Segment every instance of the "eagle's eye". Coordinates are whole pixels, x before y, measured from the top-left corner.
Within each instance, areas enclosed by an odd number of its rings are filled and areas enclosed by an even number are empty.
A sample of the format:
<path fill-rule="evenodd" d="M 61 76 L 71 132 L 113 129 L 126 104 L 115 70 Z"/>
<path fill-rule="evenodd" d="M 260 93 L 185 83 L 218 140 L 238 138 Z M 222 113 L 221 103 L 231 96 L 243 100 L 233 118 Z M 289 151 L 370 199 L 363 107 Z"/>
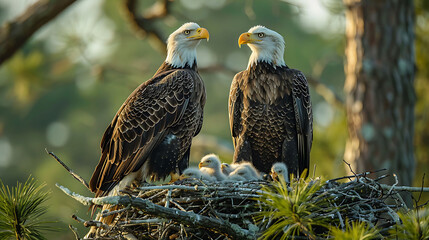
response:
<path fill-rule="evenodd" d="M 189 35 L 191 31 L 189 30 L 185 30 L 182 32 L 186 35 Z"/>
<path fill-rule="evenodd" d="M 261 38 L 265 37 L 265 34 L 261 32 L 262 33 L 258 33 L 258 37 Z"/>
<path fill-rule="evenodd" d="M 278 173 L 282 173 L 283 171 L 282 170 L 278 170 Z"/>

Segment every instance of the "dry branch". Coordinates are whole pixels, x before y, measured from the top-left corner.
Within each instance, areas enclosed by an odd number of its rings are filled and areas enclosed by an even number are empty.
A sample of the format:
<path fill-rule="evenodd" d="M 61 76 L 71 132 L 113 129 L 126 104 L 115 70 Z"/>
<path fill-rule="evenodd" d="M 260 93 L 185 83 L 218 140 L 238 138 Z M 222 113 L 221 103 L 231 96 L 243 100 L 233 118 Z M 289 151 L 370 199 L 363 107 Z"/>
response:
<path fill-rule="evenodd" d="M 83 184 L 87 189 L 91 191 L 89 187 L 89 184 L 80 176 L 71 169 L 58 157 L 52 152 L 49 152 L 45 147 L 45 151 L 50 155 L 59 163 L 77 180 Z"/>
<path fill-rule="evenodd" d="M 392 186 L 384 184 L 380 184 L 381 187 L 386 190 L 390 190 L 391 189 L 395 191 L 399 191 L 416 192 L 429 192 L 429 187 L 419 187 L 401 186 Z"/>
<path fill-rule="evenodd" d="M 167 0 L 160 0 L 154 3 L 154 5 L 147 10 L 145 14 L 140 14 L 137 12 L 138 0 L 124 0 L 125 11 L 127 19 L 131 24 L 133 28 L 138 35 L 143 38 L 148 36 L 153 38 L 156 42 L 158 46 L 158 50 L 163 53 L 165 53 L 166 45 L 165 38 L 160 30 L 154 24 L 156 20 L 164 18 L 169 14 L 169 8 L 171 1 Z"/>
<path fill-rule="evenodd" d="M 13 55 L 37 30 L 54 18 L 66 8 L 77 0 L 52 0 L 48 1 L 40 0 L 39 1 L 30 6 L 23 14 L 12 21 L 4 23 L 0 30 L 0 65 L 7 59 Z"/>
<path fill-rule="evenodd" d="M 69 225 L 69 229 L 73 232 L 74 235 L 76 240 L 79 240 L 80 238 L 80 237 L 77 231 L 77 228 L 73 227 L 75 226 Z"/>

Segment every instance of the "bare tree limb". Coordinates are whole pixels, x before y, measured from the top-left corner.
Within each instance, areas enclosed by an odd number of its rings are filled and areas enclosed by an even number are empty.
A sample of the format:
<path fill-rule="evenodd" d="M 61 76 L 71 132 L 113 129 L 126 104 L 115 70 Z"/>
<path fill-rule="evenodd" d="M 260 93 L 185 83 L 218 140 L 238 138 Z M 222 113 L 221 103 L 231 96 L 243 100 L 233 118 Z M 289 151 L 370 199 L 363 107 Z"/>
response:
<path fill-rule="evenodd" d="M 45 151 L 50 155 L 59 163 L 77 180 L 83 184 L 87 189 L 91 191 L 89 187 L 89 185 L 82 177 L 77 174 L 71 169 L 63 162 L 52 152 L 49 152 L 45 147 Z"/>
<path fill-rule="evenodd" d="M 169 8 L 171 1 L 169 0 L 160 0 L 156 2 L 141 16 L 137 11 L 138 0 L 124 0 L 124 4 L 125 8 L 126 16 L 135 31 L 139 36 L 144 38 L 148 36 L 154 39 L 158 46 L 158 50 L 163 53 L 165 53 L 166 45 L 166 39 L 158 28 L 154 24 L 155 21 L 159 19 L 164 18 L 169 14 Z"/>
<path fill-rule="evenodd" d="M 380 185 L 383 189 L 388 190 L 392 189 L 396 191 L 400 191 L 415 192 L 429 192 L 429 187 L 420 187 L 402 186 L 393 186 L 384 184 L 380 184 Z"/>
<path fill-rule="evenodd" d="M 30 6 L 23 14 L 12 21 L 4 23 L 0 30 L 0 65 L 14 54 L 36 31 L 54 18 L 66 8 L 77 0 L 39 0 L 39 1 Z"/>
<path fill-rule="evenodd" d="M 73 213 L 72 218 L 78 222 L 83 223 L 87 221 L 83 219 L 74 214 Z"/>

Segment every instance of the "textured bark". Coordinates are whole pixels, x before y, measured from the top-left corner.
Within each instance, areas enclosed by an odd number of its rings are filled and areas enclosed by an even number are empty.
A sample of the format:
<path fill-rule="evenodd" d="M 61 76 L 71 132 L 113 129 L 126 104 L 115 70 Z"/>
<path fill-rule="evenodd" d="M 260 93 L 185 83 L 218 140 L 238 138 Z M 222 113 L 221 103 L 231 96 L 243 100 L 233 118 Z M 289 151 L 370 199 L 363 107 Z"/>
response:
<path fill-rule="evenodd" d="M 0 65 L 17 51 L 37 30 L 54 18 L 66 8 L 77 0 L 40 0 L 32 5 L 20 16 L 15 19 L 11 22 L 7 22 L 0 28 Z"/>
<path fill-rule="evenodd" d="M 351 163 L 354 170 L 358 172 L 387 168 L 390 174 L 397 173 L 400 185 L 410 185 L 414 176 L 415 166 L 413 147 L 415 93 L 413 85 L 415 73 L 414 24 L 414 10 L 413 1 L 409 0 L 344 0 L 346 7 L 346 35 L 347 39 L 345 68 L 346 78 L 345 84 L 347 117 L 349 134 L 344 157 L 347 162 Z"/>

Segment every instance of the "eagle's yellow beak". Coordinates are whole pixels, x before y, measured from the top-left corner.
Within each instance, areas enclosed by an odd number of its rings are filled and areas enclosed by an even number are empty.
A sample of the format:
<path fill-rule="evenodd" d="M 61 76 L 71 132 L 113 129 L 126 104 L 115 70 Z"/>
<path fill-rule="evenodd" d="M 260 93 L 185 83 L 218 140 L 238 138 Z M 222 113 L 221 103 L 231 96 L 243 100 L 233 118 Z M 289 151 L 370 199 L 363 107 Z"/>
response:
<path fill-rule="evenodd" d="M 198 168 L 201 168 L 206 166 L 208 165 L 204 162 L 200 162 L 198 166 L 200 167 Z"/>
<path fill-rule="evenodd" d="M 242 33 L 239 38 L 238 40 L 238 44 L 241 49 L 241 45 L 243 44 L 254 43 L 252 42 L 262 41 L 253 37 L 254 35 L 252 33 L 246 32 L 247 33 Z"/>
<path fill-rule="evenodd" d="M 187 37 L 188 38 L 196 40 L 201 39 L 207 39 L 208 42 L 209 40 L 209 33 L 207 29 L 203 28 L 197 28 L 194 35 Z"/>

